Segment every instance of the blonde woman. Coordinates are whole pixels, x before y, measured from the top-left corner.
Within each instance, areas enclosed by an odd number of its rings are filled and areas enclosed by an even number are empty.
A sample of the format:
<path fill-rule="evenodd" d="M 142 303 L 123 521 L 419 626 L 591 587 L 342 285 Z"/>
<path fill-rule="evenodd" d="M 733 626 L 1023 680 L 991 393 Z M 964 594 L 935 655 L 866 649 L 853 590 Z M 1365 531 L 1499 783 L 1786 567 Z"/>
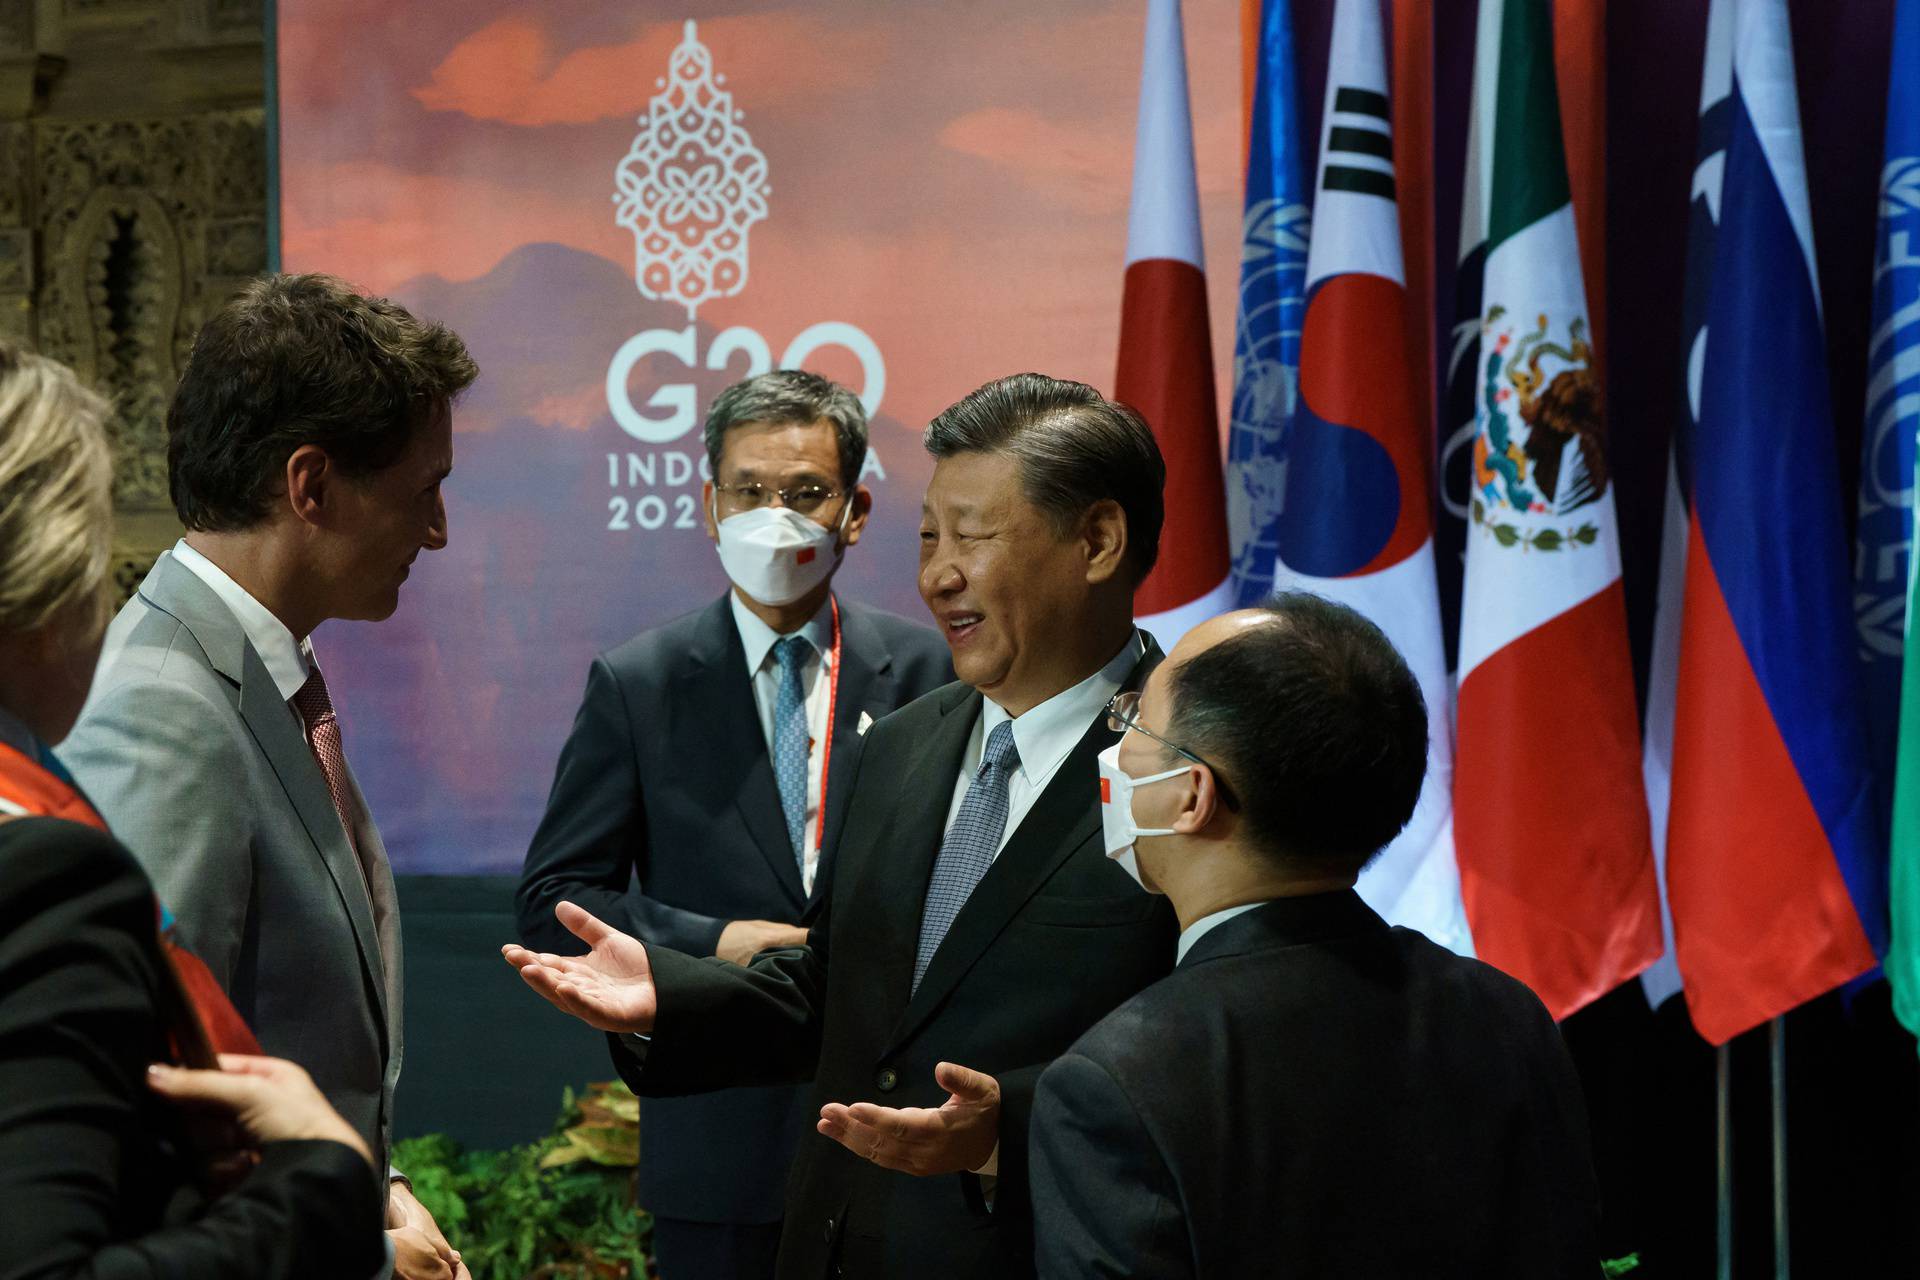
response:
<path fill-rule="evenodd" d="M 62 366 L 0 341 L 0 1280 L 78 1276 L 235 1278 L 366 1277 L 385 1266 L 380 1203 L 366 1146 L 292 1062 L 223 1054 L 219 1070 L 183 1068 L 181 1061 L 211 1067 L 214 1048 L 251 1045 L 251 1036 L 203 971 L 164 940 L 151 885 L 64 772 L 50 749 L 72 726 L 87 696 L 106 621 L 111 463 L 104 428 L 107 406 Z"/>

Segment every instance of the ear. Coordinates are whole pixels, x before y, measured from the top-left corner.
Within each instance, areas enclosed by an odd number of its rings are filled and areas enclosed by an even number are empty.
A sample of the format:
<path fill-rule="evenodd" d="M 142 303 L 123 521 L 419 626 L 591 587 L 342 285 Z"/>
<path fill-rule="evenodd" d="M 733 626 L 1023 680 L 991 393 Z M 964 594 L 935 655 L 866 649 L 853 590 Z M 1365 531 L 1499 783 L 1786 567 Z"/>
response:
<path fill-rule="evenodd" d="M 329 501 L 338 502 L 336 491 L 341 477 L 324 450 L 313 444 L 299 446 L 288 458 L 284 474 L 287 504 L 296 518 L 309 525 L 321 525 L 326 522 Z"/>
<path fill-rule="evenodd" d="M 1091 585 L 1103 583 L 1127 573 L 1126 561 L 1128 544 L 1126 516 L 1119 503 L 1112 499 L 1102 499 L 1091 506 L 1083 516 L 1081 536 L 1087 559 L 1086 581 Z"/>
<path fill-rule="evenodd" d="M 717 525 L 715 518 L 715 489 L 713 481 L 705 481 L 702 486 L 702 507 L 704 524 L 710 539 L 717 543 L 718 538 Z"/>
<path fill-rule="evenodd" d="M 1220 807 L 1220 792 L 1211 768 L 1191 763 L 1188 774 L 1195 787 L 1170 825 L 1177 834 L 1192 835 L 1199 833 L 1213 821 Z"/>
<path fill-rule="evenodd" d="M 873 501 L 871 492 L 865 485 L 858 485 L 851 495 L 852 510 L 849 516 L 843 539 L 844 546 L 852 546 L 858 542 L 872 511 Z"/>

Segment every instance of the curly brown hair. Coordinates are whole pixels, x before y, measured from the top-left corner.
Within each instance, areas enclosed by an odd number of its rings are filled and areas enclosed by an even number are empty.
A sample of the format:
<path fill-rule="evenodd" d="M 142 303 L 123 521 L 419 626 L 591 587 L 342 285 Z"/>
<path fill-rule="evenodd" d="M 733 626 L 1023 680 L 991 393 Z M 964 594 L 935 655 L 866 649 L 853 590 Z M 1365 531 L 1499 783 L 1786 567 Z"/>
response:
<path fill-rule="evenodd" d="M 443 324 L 420 320 L 397 302 L 360 294 L 342 280 L 323 274 L 281 274 L 255 279 L 236 293 L 200 331 L 168 412 L 169 489 L 176 512 L 188 530 L 227 531 L 251 527 L 267 517 L 289 455 L 304 445 L 318 446 L 348 475 L 366 475 L 391 465 L 406 449 L 415 431 L 474 381 L 479 371 L 462 340 Z"/>

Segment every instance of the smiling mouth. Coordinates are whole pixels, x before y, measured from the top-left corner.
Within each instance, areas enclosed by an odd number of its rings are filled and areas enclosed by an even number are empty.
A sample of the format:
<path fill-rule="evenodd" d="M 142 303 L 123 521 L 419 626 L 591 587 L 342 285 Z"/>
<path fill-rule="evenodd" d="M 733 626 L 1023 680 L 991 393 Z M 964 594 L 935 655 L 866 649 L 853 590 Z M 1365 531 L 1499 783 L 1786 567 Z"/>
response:
<path fill-rule="evenodd" d="M 944 622 L 944 631 L 951 645 L 962 642 L 973 634 L 983 620 L 983 615 L 974 613 L 948 615 Z"/>

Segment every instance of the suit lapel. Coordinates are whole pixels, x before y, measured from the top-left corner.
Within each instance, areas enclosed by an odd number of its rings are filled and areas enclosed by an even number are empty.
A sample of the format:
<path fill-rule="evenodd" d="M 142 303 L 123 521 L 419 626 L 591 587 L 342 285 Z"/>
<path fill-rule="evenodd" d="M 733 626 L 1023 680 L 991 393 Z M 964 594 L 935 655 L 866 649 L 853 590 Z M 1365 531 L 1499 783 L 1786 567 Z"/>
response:
<path fill-rule="evenodd" d="M 272 768 L 336 888 L 351 922 L 361 959 L 379 1006 L 383 1040 L 389 1027 L 387 979 L 378 928 L 374 919 L 371 878 L 362 868 L 331 799 L 325 776 L 307 743 L 296 713 L 281 697 L 262 661 L 249 644 L 244 651 L 239 707 L 243 720 Z"/>
<path fill-rule="evenodd" d="M 718 762 L 744 762 L 732 800 L 754 842 L 790 900 L 796 915 L 804 909 L 805 897 L 754 698 L 744 650 L 727 597 L 723 597 L 703 616 L 690 679 L 680 685 L 674 722 L 681 725 L 712 724 L 718 736 Z"/>
<path fill-rule="evenodd" d="M 886 964 L 888 995 L 903 1009 L 908 998 L 922 912 L 932 869 L 942 841 L 956 780 L 982 703 L 981 694 L 957 682 L 942 691 L 941 716 L 922 738 L 924 746 L 894 784 L 891 816 L 872 841 L 862 843 L 872 850 L 862 868 L 842 868 L 837 874 L 870 874 L 876 886 L 871 893 L 861 890 L 863 906 L 871 902 L 881 914 L 873 926 L 884 930 L 889 954 Z"/>
<path fill-rule="evenodd" d="M 390 1071 L 397 1074 L 403 1037 L 403 951 L 396 886 L 387 852 L 364 795 L 348 761 L 347 783 L 356 815 L 355 842 L 360 852 L 372 909 L 372 917 L 379 942 L 386 1000 Z"/>
<path fill-rule="evenodd" d="M 892 1038 L 895 1048 L 912 1036 L 1054 871 L 1100 832 L 1099 810 L 1092 778 L 1096 771 L 1094 758 L 1117 738 L 1097 716 L 1062 764 L 965 903 L 933 957 Z M 1162 655 L 1149 636 L 1145 652 L 1122 685 L 1123 690 L 1138 689 Z M 923 903 L 941 833 L 937 830 L 913 900 L 917 912 Z"/>
<path fill-rule="evenodd" d="M 397 1009 L 389 998 L 400 973 L 388 973 L 384 956 L 400 957 L 397 913 L 390 912 L 390 946 L 382 949 L 382 932 L 373 917 L 383 888 L 389 905 L 394 897 L 394 881 L 383 854 L 378 859 L 378 873 L 361 869 L 326 784 L 326 777 L 308 745 L 299 717 L 283 698 L 238 620 L 200 577 L 165 552 L 140 586 L 140 598 L 180 622 L 207 655 L 207 664 L 240 688 L 240 716 L 274 773 L 345 907 L 373 999 L 380 1008 L 380 1030 L 389 1036 L 397 1025 Z"/>
<path fill-rule="evenodd" d="M 373 899 L 379 892 L 374 873 L 364 873 L 334 806 L 323 774 L 306 741 L 298 716 L 283 698 L 239 622 L 211 588 L 167 553 L 160 557 L 138 591 L 144 601 L 175 618 L 192 633 L 214 670 L 238 686 L 238 709 L 256 743 L 269 764 L 333 882 L 347 912 L 370 987 L 379 1006 L 383 1038 L 396 1023 L 390 1011 L 389 984 Z M 378 859 L 388 900 L 392 899 L 392 881 L 383 856 Z M 397 915 L 392 927 L 397 958 Z"/>
<path fill-rule="evenodd" d="M 840 681 L 832 731 L 832 745 L 824 804 L 824 846 L 809 906 L 815 906 L 830 882 L 829 863 L 835 858 L 852 791 L 854 761 L 860 746 L 859 724 L 863 715 L 876 721 L 893 708 L 895 684 L 891 653 L 863 613 L 850 604 L 841 603 L 842 648 Z"/>

